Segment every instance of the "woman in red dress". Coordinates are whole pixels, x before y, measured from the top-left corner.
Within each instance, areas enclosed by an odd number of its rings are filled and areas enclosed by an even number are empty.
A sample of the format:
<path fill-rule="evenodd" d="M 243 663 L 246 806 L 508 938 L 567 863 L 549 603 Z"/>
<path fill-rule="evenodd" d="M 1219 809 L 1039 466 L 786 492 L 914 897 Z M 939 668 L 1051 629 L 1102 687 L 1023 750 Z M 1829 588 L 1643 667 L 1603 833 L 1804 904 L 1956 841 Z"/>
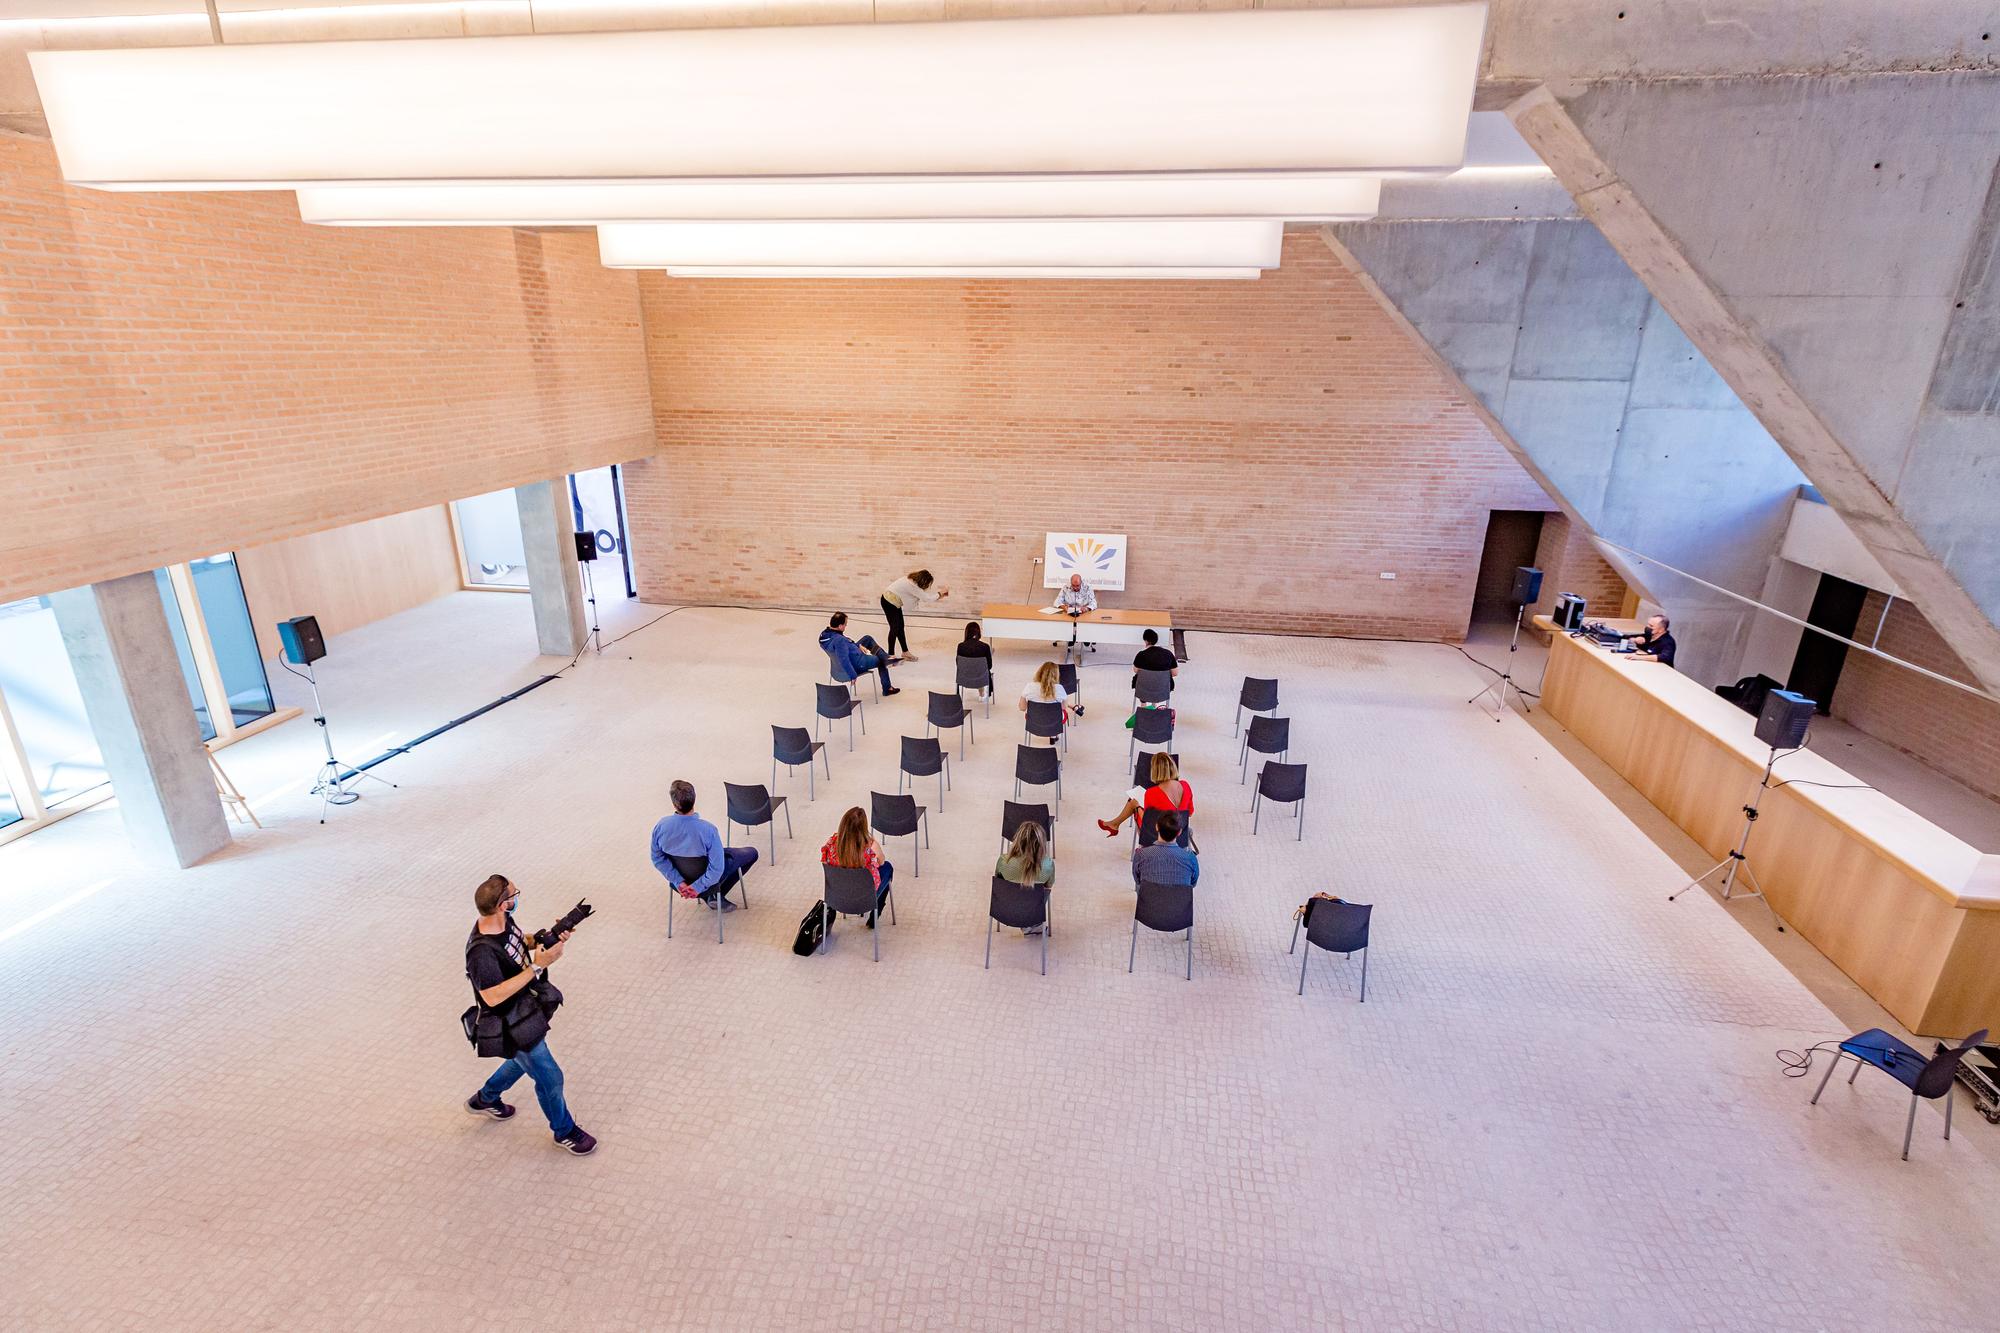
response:
<path fill-rule="evenodd" d="M 1169 754 L 1161 752 L 1153 755 L 1150 771 L 1152 782 L 1148 787 L 1132 789 L 1123 808 L 1113 821 L 1098 820 L 1098 826 L 1106 831 L 1108 836 L 1116 836 L 1127 818 L 1140 818 L 1142 810 L 1172 810 L 1188 816 L 1194 811 L 1194 801 L 1191 786 L 1179 776 L 1177 764 Z"/>

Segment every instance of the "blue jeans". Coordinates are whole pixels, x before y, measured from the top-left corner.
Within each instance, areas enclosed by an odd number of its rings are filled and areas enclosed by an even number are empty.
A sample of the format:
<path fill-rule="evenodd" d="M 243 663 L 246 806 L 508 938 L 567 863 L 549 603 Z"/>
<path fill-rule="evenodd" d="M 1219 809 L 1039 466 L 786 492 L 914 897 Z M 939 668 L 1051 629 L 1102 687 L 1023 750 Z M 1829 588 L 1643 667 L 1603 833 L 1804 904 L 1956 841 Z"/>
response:
<path fill-rule="evenodd" d="M 724 865 L 722 873 L 715 886 L 698 896 L 702 901 L 711 901 L 716 898 L 723 897 L 740 881 L 742 873 L 757 862 L 759 854 L 754 847 L 726 848 L 724 850 Z"/>
<path fill-rule="evenodd" d="M 887 663 L 890 654 L 871 636 L 864 635 L 857 642 L 859 647 L 865 649 L 872 660 L 858 663 L 858 670 L 876 669 L 883 689 L 892 688 Z"/>
<path fill-rule="evenodd" d="M 576 1125 L 567 1108 L 563 1092 L 564 1076 L 546 1041 L 502 1063 L 478 1092 L 478 1101 L 487 1104 L 499 1101 L 502 1094 L 525 1074 L 533 1080 L 537 1099 L 555 1137 L 561 1139 L 575 1131 Z"/>

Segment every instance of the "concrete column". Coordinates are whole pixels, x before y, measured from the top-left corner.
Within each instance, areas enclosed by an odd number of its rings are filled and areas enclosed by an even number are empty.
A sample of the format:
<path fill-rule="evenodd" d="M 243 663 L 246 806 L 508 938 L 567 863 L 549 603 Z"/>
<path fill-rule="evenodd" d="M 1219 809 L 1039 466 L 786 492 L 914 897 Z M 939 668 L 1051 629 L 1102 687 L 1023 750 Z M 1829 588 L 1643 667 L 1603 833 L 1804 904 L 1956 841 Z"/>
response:
<path fill-rule="evenodd" d="M 539 648 L 543 655 L 571 657 L 582 649 L 587 631 L 583 586 L 574 545 L 575 524 L 566 477 L 515 487 Z"/>
<path fill-rule="evenodd" d="M 130 838 L 142 856 L 163 864 L 191 866 L 231 843 L 230 833 L 185 684 L 154 575 L 149 571 L 54 594 L 50 600 Z"/>

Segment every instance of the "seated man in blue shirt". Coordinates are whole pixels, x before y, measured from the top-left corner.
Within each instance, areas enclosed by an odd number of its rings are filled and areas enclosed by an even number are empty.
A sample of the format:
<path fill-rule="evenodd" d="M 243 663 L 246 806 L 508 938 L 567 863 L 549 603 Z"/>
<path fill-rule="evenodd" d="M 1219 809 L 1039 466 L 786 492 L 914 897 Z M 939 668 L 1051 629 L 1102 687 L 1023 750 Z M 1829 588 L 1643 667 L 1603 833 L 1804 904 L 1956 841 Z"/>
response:
<path fill-rule="evenodd" d="M 1164 885 L 1198 885 L 1199 869 L 1198 855 L 1194 849 L 1175 844 L 1183 828 L 1179 813 L 1169 811 L 1159 816 L 1157 823 L 1158 842 L 1140 846 L 1133 852 L 1132 865 L 1135 889 L 1140 882 L 1151 882 Z"/>
<path fill-rule="evenodd" d="M 712 910 L 735 911 L 738 904 L 727 900 L 726 893 L 740 881 L 742 873 L 759 859 L 755 847 L 725 848 L 714 825 L 695 814 L 696 792 L 690 783 L 675 779 L 669 790 L 675 813 L 660 819 L 651 833 L 651 861 L 676 892 L 705 901 Z M 685 879 L 669 857 L 703 858 L 706 870 L 691 882 Z"/>
<path fill-rule="evenodd" d="M 879 675 L 882 695 L 887 696 L 901 692 L 891 684 L 888 666 L 902 659 L 893 657 L 870 636 L 864 635 L 858 645 L 846 635 L 847 616 L 843 611 L 832 614 L 828 627 L 819 635 L 819 646 L 852 676 L 856 678 L 866 670 L 875 669 Z"/>

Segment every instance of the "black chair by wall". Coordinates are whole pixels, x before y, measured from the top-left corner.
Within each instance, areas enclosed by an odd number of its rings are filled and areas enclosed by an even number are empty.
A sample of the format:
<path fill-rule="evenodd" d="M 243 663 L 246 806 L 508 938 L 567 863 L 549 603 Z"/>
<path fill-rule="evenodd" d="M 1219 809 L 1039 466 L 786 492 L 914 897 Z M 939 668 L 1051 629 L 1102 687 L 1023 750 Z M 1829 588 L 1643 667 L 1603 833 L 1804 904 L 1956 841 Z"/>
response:
<path fill-rule="evenodd" d="M 1030 785 L 1054 784 L 1056 789 L 1056 802 L 1059 806 L 1061 798 L 1061 759 L 1058 751 L 1052 748 L 1024 745 L 1017 745 L 1017 757 L 1015 777 L 1015 796 L 1019 797 L 1023 783 Z"/>
<path fill-rule="evenodd" d="M 1046 977 L 1048 946 L 1050 889 L 1046 886 L 1016 884 L 997 874 L 992 876 L 986 949 L 985 966 L 989 971 L 995 923 L 1025 930 L 1041 926 L 1041 974 Z"/>
<path fill-rule="evenodd" d="M 927 729 L 936 728 L 940 734 L 943 729 L 958 728 L 960 732 L 961 760 L 964 760 L 966 740 L 973 729 L 971 724 L 972 710 L 965 704 L 956 692 L 948 694 L 933 691 L 928 693 Z"/>
<path fill-rule="evenodd" d="M 1128 746 L 1128 758 L 1134 754 L 1138 745 L 1143 744 L 1164 748 L 1172 745 L 1174 730 L 1174 713 L 1170 708 L 1135 708 Z"/>
<path fill-rule="evenodd" d="M 1164 885 L 1151 882 L 1141 882 L 1136 897 L 1131 949 L 1128 958 L 1128 975 L 1135 965 L 1137 931 L 1140 925 L 1164 933 L 1186 931 L 1187 965 L 1186 979 L 1191 981 L 1192 965 L 1193 887 L 1186 885 Z"/>
<path fill-rule="evenodd" d="M 781 763 L 786 766 L 788 774 L 799 765 L 807 766 L 809 779 L 809 802 L 816 798 L 813 764 L 816 757 L 827 764 L 827 773 L 830 778 L 830 759 L 826 756 L 826 743 L 813 740 L 805 728 L 773 726 L 772 786 L 775 787 L 778 767 Z"/>
<path fill-rule="evenodd" d="M 682 881 L 691 885 L 698 881 L 707 871 L 706 857 L 671 856 L 667 859 L 674 866 Z M 668 938 L 673 938 L 675 902 L 682 896 L 670 886 L 667 893 L 669 909 Z M 747 899 L 747 872 L 739 873 L 735 882 L 745 910 L 749 907 Z M 727 914 L 718 902 L 714 909 L 717 919 L 719 944 L 724 942 L 724 918 Z"/>
<path fill-rule="evenodd" d="M 1864 1064 L 1879 1068 L 1912 1091 L 1901 1158 L 1907 1162 L 1919 1101 L 1945 1099 L 1944 1139 L 1950 1140 L 1956 1072 L 1967 1054 L 1987 1038 L 1987 1029 L 1978 1030 L 1955 1047 L 1940 1047 L 1938 1053 L 1928 1058 L 1914 1047 L 1882 1029 L 1870 1029 L 1841 1042 L 1810 1104 L 1816 1105 L 1841 1058 L 1852 1056 L 1857 1063 L 1848 1081 L 1851 1086 Z"/>
<path fill-rule="evenodd" d="M 877 912 L 877 890 L 872 873 L 865 867 L 849 868 L 823 864 L 822 937 L 820 952 L 824 953 L 830 943 L 832 919 L 839 915 L 870 916 Z M 882 934 L 877 920 L 873 934 L 873 960 L 879 962 L 879 941 Z M 895 920 L 893 880 L 885 899 L 894 924 Z"/>
<path fill-rule="evenodd" d="M 761 785 L 738 785 L 725 782 L 726 803 L 725 844 L 733 824 L 741 823 L 748 829 L 767 824 L 771 826 L 770 844 L 771 862 L 775 866 L 775 814 L 780 807 L 785 809 L 788 840 L 793 836 L 785 797 L 771 797 L 767 788 Z"/>
<path fill-rule="evenodd" d="M 1297 841 L 1303 839 L 1303 803 L 1306 794 L 1307 776 L 1307 764 L 1294 765 L 1267 760 L 1260 769 L 1259 779 L 1253 799 L 1253 836 L 1257 833 L 1263 799 L 1296 804 L 1298 823 Z"/>
<path fill-rule="evenodd" d="M 939 805 L 942 812 L 949 779 L 948 769 L 949 755 L 943 751 L 939 740 L 934 737 L 917 737 L 903 736 L 901 740 L 901 755 L 898 788 L 899 794 L 903 789 L 905 778 L 935 775 L 939 777 Z"/>
<path fill-rule="evenodd" d="M 917 805 L 913 795 L 871 792 L 871 823 L 877 836 L 911 836 L 915 877 L 921 877 L 921 860 L 917 835 L 921 826 L 923 845 L 928 845 L 927 808 Z"/>
<path fill-rule="evenodd" d="M 993 687 L 990 660 L 979 657 L 957 657 L 956 662 L 956 679 L 955 692 L 971 688 L 982 692 L 985 703 L 985 716 L 990 719 Z"/>
<path fill-rule="evenodd" d="M 866 735 L 864 706 L 848 689 L 838 684 L 816 683 L 816 716 L 813 733 L 817 739 L 821 720 L 838 720 L 845 718 L 849 723 L 849 753 L 854 749 L 854 729 L 856 716 L 861 717 L 861 733 Z"/>
<path fill-rule="evenodd" d="M 1247 778 L 1248 755 L 1253 752 L 1268 755 L 1288 756 L 1290 718 L 1253 716 L 1241 747 L 1239 757 L 1241 767 L 1239 785 Z"/>
<path fill-rule="evenodd" d="M 1246 710 L 1254 714 L 1275 711 L 1278 705 L 1278 681 L 1274 679 L 1258 678 L 1246 676 L 1239 694 L 1234 735 L 1241 735 L 1243 714 Z"/>
<path fill-rule="evenodd" d="M 1350 957 L 1356 951 L 1362 954 L 1359 1000 L 1366 1003 L 1367 967 L 1372 905 L 1314 898 L 1307 901 L 1303 921 L 1308 946 L 1302 959 L 1298 993 L 1302 996 L 1308 960 L 1313 946 Z M 1300 921 L 1296 919 L 1290 952 L 1297 947 Z"/>
<path fill-rule="evenodd" d="M 1055 818 L 1049 805 L 1040 803 L 1022 803 L 1006 800 L 1003 804 L 1003 816 L 1000 834 L 1003 850 L 1010 845 L 1021 824 L 1031 821 L 1040 824 L 1053 854 Z"/>
<path fill-rule="evenodd" d="M 1044 738 L 1053 741 L 1060 740 L 1066 752 L 1068 747 L 1067 732 L 1063 717 L 1064 705 L 1059 702 L 1030 700 L 1027 705 L 1024 721 L 1024 737 Z"/>

